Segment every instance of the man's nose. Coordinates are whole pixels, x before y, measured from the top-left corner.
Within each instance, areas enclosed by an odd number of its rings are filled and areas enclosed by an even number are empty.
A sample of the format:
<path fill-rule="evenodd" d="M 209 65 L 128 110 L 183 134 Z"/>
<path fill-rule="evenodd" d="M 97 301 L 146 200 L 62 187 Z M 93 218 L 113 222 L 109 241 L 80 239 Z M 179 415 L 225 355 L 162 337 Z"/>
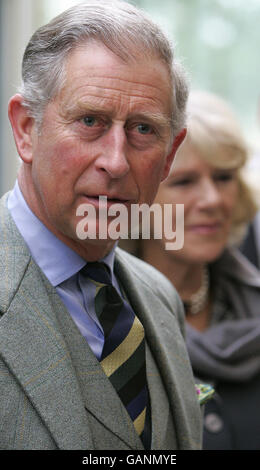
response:
<path fill-rule="evenodd" d="M 98 168 L 108 173 L 111 178 L 121 178 L 127 174 L 130 168 L 129 163 L 127 157 L 127 139 L 123 125 L 119 124 L 113 124 L 106 134 L 102 140 L 102 146 L 100 154 L 96 161 Z"/>
<path fill-rule="evenodd" d="M 205 179 L 200 185 L 200 193 L 198 203 L 199 208 L 204 209 L 209 209 L 217 207 L 221 202 L 221 195 L 220 191 L 218 187 L 214 181 L 210 179 Z"/>

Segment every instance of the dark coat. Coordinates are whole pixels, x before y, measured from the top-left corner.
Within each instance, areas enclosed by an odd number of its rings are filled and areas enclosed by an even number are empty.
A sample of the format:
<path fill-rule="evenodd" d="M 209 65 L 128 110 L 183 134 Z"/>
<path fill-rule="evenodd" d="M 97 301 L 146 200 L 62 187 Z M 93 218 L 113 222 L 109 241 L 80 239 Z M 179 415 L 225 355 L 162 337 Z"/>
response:
<path fill-rule="evenodd" d="M 227 250 L 219 260 L 210 267 L 211 273 L 211 281 L 214 291 L 214 301 L 211 324 L 207 330 L 200 333 L 187 324 L 187 344 L 194 372 L 196 376 L 213 385 L 216 392 L 214 397 L 205 405 L 203 449 L 236 449 L 247 450 L 260 449 L 260 408 L 259 404 L 260 390 L 260 271 L 245 258 L 239 250 Z"/>

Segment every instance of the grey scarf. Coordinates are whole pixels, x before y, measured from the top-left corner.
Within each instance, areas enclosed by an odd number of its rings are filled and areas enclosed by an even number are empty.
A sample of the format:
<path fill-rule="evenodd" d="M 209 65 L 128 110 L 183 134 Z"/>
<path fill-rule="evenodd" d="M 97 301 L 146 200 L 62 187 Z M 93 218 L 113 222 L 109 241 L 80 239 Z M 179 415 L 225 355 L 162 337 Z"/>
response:
<path fill-rule="evenodd" d="M 193 368 L 195 375 L 208 378 L 214 380 L 222 380 L 236 382 L 247 381 L 254 377 L 260 370 L 260 318 L 225 321 L 210 327 L 205 332 L 199 332 L 187 324 L 187 346 Z"/>
<path fill-rule="evenodd" d="M 211 267 L 211 278 L 214 288 L 214 301 L 211 324 L 207 330 L 200 332 L 187 324 L 187 347 L 189 352 L 194 373 L 199 377 L 204 377 L 213 381 L 220 380 L 232 382 L 238 382 L 250 380 L 260 372 L 260 272 L 253 266 L 236 250 L 224 252 L 220 260 Z"/>

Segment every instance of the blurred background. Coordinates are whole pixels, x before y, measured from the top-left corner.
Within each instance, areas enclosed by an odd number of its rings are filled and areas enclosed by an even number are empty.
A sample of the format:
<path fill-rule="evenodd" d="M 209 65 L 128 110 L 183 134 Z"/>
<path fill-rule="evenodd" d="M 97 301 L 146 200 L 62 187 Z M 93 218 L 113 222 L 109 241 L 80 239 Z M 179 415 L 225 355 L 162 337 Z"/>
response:
<path fill-rule="evenodd" d="M 131 2 L 143 8 L 163 27 L 175 44 L 177 56 L 181 59 L 189 75 L 192 87 L 211 91 L 220 95 L 230 103 L 239 118 L 250 147 L 251 157 L 247 169 L 248 177 L 258 190 L 260 178 L 260 30 L 260 0 L 136 0 Z M 78 0 L 0 0 L 0 38 L 1 42 L 0 57 L 0 196 L 14 185 L 19 163 L 7 115 L 7 108 L 9 99 L 20 84 L 20 73 L 23 51 L 32 33 L 40 26 L 67 8 L 79 2 Z"/>

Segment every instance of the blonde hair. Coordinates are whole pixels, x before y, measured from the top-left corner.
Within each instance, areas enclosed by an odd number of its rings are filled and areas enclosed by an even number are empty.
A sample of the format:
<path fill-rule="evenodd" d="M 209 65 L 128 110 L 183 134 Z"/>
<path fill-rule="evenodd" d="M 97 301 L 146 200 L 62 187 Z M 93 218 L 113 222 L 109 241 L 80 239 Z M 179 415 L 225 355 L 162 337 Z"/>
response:
<path fill-rule="evenodd" d="M 224 169 L 234 169 L 238 170 L 238 198 L 233 215 L 233 223 L 231 233 L 231 241 L 236 242 L 240 237 L 246 224 L 252 220 L 257 210 L 257 206 L 251 189 L 244 179 L 242 171 L 248 157 L 248 148 L 239 123 L 233 112 L 226 102 L 221 98 L 211 93 L 202 91 L 192 91 L 189 97 L 187 107 L 187 122 L 188 120 L 186 142 L 196 149 L 197 153 L 211 165 L 217 168 Z"/>

